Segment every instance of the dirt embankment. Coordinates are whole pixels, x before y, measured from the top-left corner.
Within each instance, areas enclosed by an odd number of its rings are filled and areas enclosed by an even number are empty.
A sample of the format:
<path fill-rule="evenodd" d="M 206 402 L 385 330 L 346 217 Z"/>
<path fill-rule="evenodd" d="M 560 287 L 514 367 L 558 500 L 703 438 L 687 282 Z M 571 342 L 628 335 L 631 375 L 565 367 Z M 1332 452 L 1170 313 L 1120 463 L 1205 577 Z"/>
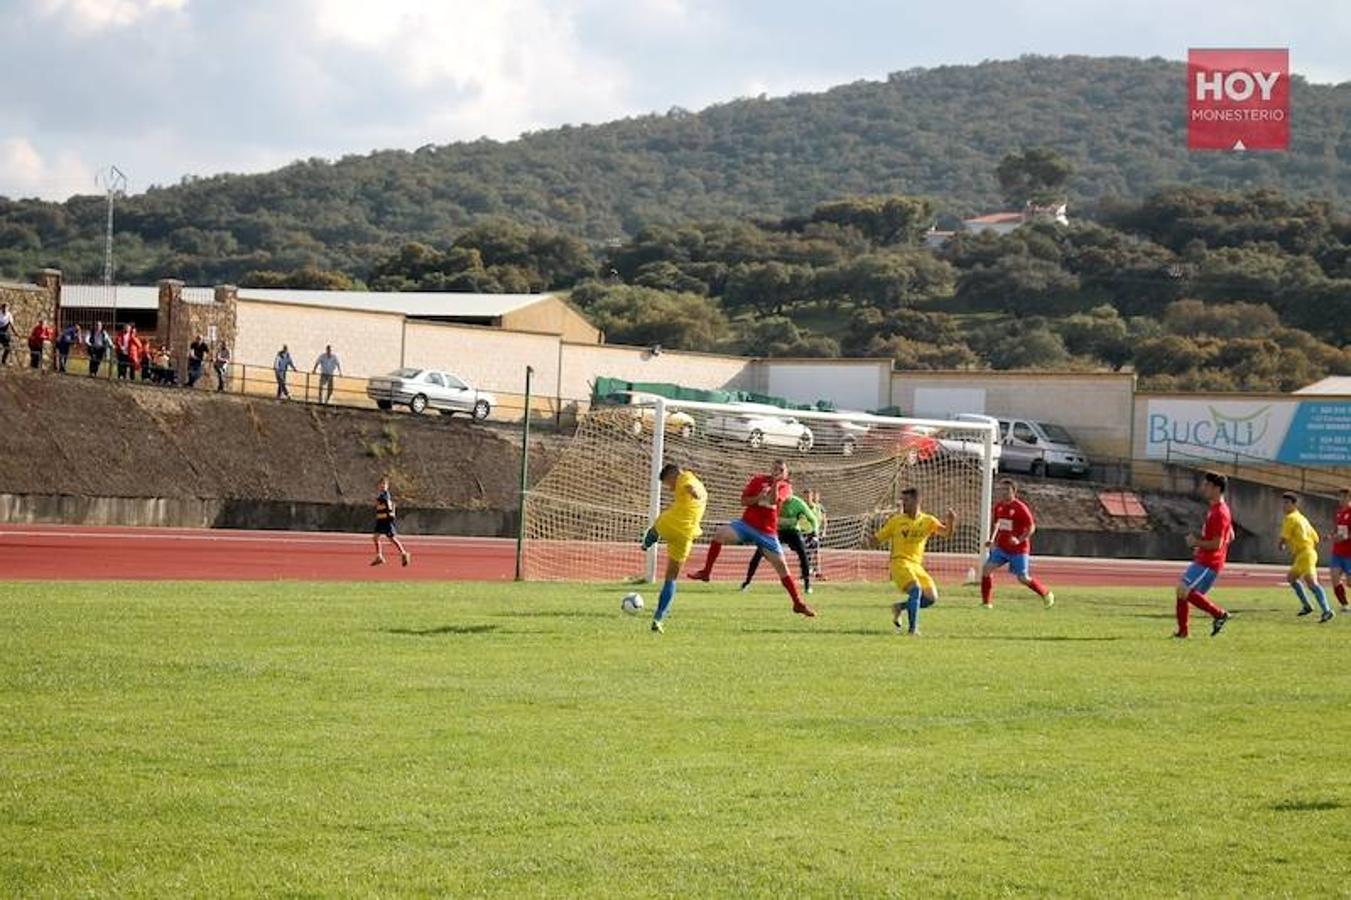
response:
<path fill-rule="evenodd" d="M 9 369 L 0 372 L 0 493 L 133 497 L 252 499 L 341 504 L 368 503 L 379 475 L 389 473 L 399 499 L 407 506 L 459 509 L 512 509 L 516 506 L 520 458 L 519 442 L 505 432 L 474 424 L 463 418 L 425 417 L 312 406 L 136 384 L 132 385 Z M 556 454 L 557 440 L 532 444 L 531 476 L 541 476 Z"/>
<path fill-rule="evenodd" d="M 1147 513 L 1147 519 L 1115 517 L 1108 514 L 1099 500 L 1099 493 L 1120 489 L 1092 483 L 1068 480 L 1020 480 L 1020 494 L 1036 513 L 1039 530 L 1124 532 L 1154 531 L 1180 533 L 1199 528 L 1206 515 L 1206 505 L 1200 500 L 1173 495 L 1134 491 Z"/>

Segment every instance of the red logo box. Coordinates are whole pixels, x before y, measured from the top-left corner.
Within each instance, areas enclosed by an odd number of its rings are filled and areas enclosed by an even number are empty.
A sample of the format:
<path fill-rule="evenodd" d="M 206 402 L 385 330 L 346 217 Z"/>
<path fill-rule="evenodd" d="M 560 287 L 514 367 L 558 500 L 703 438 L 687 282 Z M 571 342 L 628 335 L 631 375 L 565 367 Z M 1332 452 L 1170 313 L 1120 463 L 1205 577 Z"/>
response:
<path fill-rule="evenodd" d="M 1289 49 L 1191 49 L 1188 56 L 1187 79 L 1188 105 L 1188 148 L 1194 150 L 1288 150 L 1290 113 Z"/>

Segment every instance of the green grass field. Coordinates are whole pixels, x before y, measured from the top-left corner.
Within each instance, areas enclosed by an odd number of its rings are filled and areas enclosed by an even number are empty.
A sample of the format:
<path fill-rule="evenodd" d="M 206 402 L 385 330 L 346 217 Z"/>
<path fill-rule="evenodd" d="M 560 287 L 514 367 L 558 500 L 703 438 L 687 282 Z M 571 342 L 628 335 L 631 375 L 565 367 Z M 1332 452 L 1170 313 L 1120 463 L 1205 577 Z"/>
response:
<path fill-rule="evenodd" d="M 892 635 L 882 588 L 824 586 L 814 598 L 823 615 L 813 623 L 791 616 L 777 587 L 767 582 L 745 597 L 726 587 L 683 588 L 665 637 L 617 611 L 620 587 L 297 584 L 0 585 L 0 895 L 776 895 L 1346 895 L 1351 889 L 1351 676 L 1351 618 L 1322 626 L 1296 617 L 1287 592 L 1217 592 L 1239 615 L 1222 637 L 1172 641 L 1170 590 L 1063 591 L 1051 612 L 1005 585 L 996 611 L 980 610 L 971 592 L 952 592 L 926 616 L 920 640 Z"/>

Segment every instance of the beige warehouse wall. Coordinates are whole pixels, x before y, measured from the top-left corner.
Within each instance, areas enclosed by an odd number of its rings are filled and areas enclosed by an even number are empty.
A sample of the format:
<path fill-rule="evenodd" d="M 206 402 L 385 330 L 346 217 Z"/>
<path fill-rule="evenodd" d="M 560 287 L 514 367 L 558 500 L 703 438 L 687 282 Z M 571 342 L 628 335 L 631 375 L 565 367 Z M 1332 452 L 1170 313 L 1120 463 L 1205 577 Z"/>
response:
<path fill-rule="evenodd" d="M 840 409 L 871 410 L 890 405 L 892 366 L 891 360 L 873 359 L 856 360 L 834 359 L 799 360 L 795 359 L 766 359 L 757 361 L 758 377 L 765 393 L 800 403 L 813 403 L 819 400 L 830 400 Z"/>
<path fill-rule="evenodd" d="M 559 336 L 566 342 L 599 344 L 601 335 L 599 329 L 559 297 L 549 296 L 534 304 L 502 315 L 502 326 L 508 330 L 535 332 Z"/>
<path fill-rule="evenodd" d="M 345 375 L 363 377 L 386 373 L 400 366 L 403 317 L 396 314 L 363 312 L 248 300 L 240 298 L 237 305 L 237 344 L 233 349 L 235 362 L 249 365 L 270 366 L 282 344 L 287 344 L 300 371 L 309 371 L 327 343 L 332 345 L 341 362 Z"/>
<path fill-rule="evenodd" d="M 556 336 L 505 331 L 494 328 L 409 322 L 406 333 L 405 358 L 407 365 L 442 369 L 458 374 L 477 387 L 494 392 L 521 393 L 524 389 L 524 373 L 527 365 L 535 367 L 534 390 L 539 395 L 554 396 L 558 382 L 559 362 L 559 340 Z"/>
<path fill-rule="evenodd" d="M 757 390 L 753 361 L 746 358 L 666 351 L 654 357 L 647 349 L 612 345 L 588 345 L 564 343 L 561 394 L 564 399 L 589 399 L 593 380 L 599 376 L 614 377 L 630 381 L 667 382 L 693 388 Z"/>
<path fill-rule="evenodd" d="M 893 374 L 892 402 L 908 414 L 927 404 L 941 403 L 945 396 L 964 403 L 959 411 L 1031 418 L 1056 423 L 1068 429 L 1091 457 L 1124 459 L 1131 455 L 1134 408 L 1134 377 L 1128 374 L 1108 373 L 972 372 L 936 372 L 908 371 Z M 920 408 L 921 415 L 934 411 Z"/>

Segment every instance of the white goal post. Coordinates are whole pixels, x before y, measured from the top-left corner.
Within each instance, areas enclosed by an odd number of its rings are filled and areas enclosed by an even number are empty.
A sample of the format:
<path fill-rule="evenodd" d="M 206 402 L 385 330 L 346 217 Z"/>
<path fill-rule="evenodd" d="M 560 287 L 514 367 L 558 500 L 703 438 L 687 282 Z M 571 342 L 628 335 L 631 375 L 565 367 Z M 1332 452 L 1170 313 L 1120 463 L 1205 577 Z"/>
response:
<path fill-rule="evenodd" d="M 696 473 L 710 492 L 702 544 L 719 524 L 741 516 L 740 493 L 747 479 L 783 458 L 797 494 L 817 490 L 827 513 L 819 560 L 826 578 L 843 581 L 887 579 L 887 556 L 870 548 L 872 532 L 898 507 L 901 489 L 918 487 L 923 508 L 941 517 L 948 507 L 957 511 L 960 526 L 952 537 L 931 539 L 926 561 L 939 579 L 960 578 L 978 564 L 989 529 L 994 476 L 998 458 L 998 423 L 980 415 L 948 420 L 891 417 L 871 414 L 788 409 L 748 403 L 723 404 L 677 400 L 627 392 L 589 409 L 553 467 L 526 493 L 524 571 L 526 579 L 592 581 L 653 580 L 658 570 L 660 547 L 643 552 L 638 540 L 666 503 L 658 474 L 665 463 L 675 463 Z M 715 577 L 741 577 L 750 549 L 725 553 Z M 692 565 L 702 561 L 704 550 L 696 545 Z"/>

